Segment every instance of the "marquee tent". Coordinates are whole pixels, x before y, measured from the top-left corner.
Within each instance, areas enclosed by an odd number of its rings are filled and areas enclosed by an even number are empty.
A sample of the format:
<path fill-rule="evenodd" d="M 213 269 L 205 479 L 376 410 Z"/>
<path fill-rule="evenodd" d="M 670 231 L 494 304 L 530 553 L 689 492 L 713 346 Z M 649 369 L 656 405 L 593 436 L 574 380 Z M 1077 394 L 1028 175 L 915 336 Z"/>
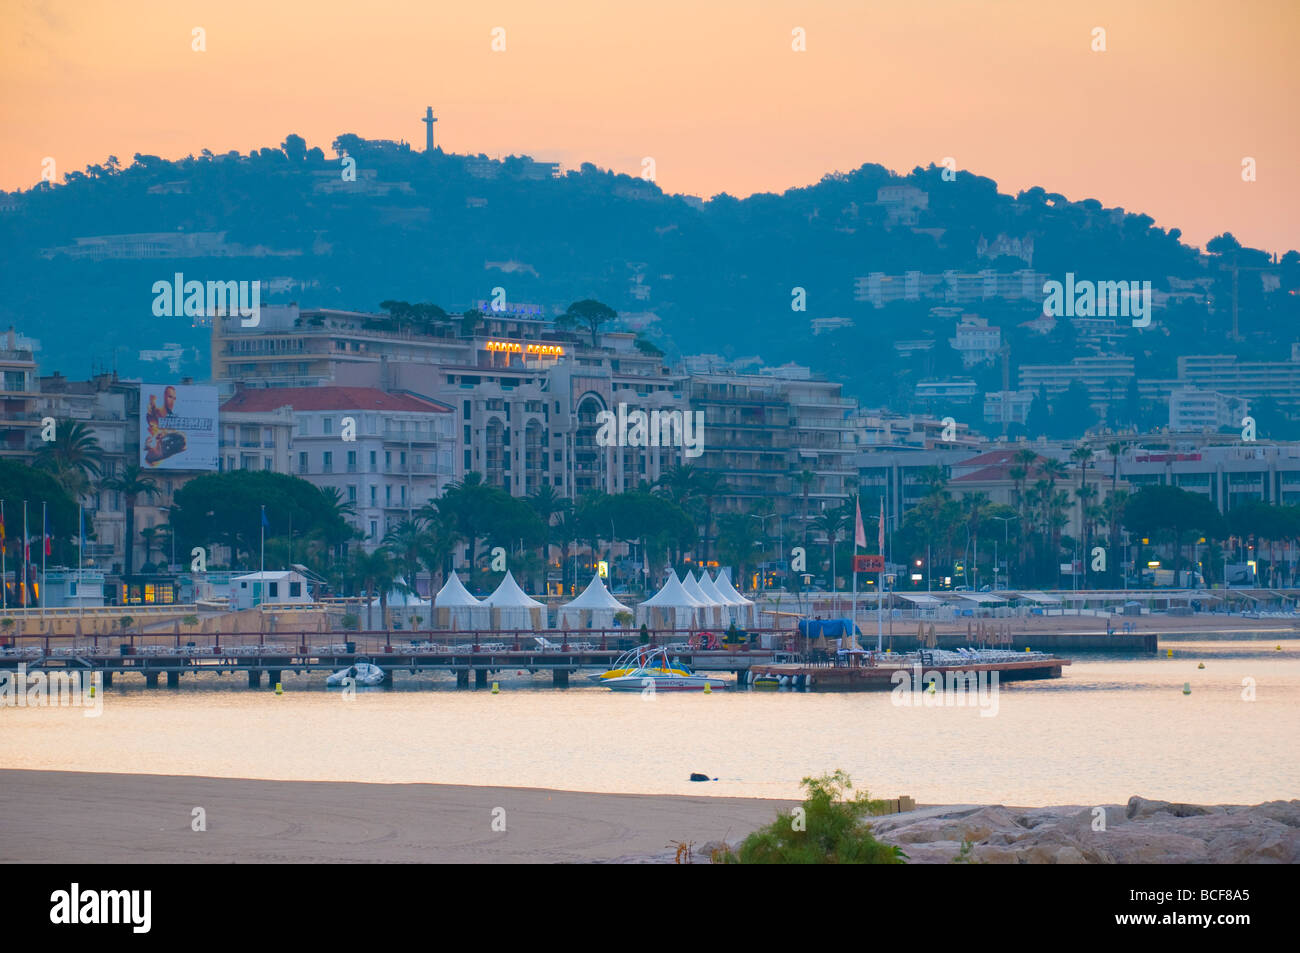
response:
<path fill-rule="evenodd" d="M 490 608 L 491 628 L 498 630 L 528 629 L 536 631 L 548 628 L 545 605 L 529 597 L 518 585 L 511 572 L 508 571 L 495 591 L 482 602 Z"/>
<path fill-rule="evenodd" d="M 653 596 L 638 605 L 637 621 L 653 629 L 667 629 L 690 630 L 698 627 L 701 603 L 687 592 L 675 572 L 671 571 L 661 589 Z"/>
<path fill-rule="evenodd" d="M 405 627 L 418 628 L 429 623 L 432 601 L 421 598 L 418 593 L 406 586 L 405 580 L 399 576 L 394 587 L 387 596 L 386 601 L 389 622 L 396 628 L 400 629 Z M 376 596 L 369 604 L 371 608 L 381 608 L 381 600 Z M 417 618 L 417 622 L 411 622 L 411 618 Z"/>
<path fill-rule="evenodd" d="M 464 587 L 456 573 L 450 572 L 442 588 L 436 595 L 434 601 L 434 615 L 436 628 L 446 630 L 479 630 L 489 628 L 489 610 Z"/>
<path fill-rule="evenodd" d="M 615 627 L 614 616 L 620 612 L 632 612 L 628 608 L 617 601 L 608 591 L 599 575 L 597 573 L 583 592 L 573 600 L 560 608 L 558 618 L 558 627 L 562 629 L 602 629 Z"/>
<path fill-rule="evenodd" d="M 706 571 L 701 571 L 697 584 L 705 596 L 711 601 L 720 607 L 721 618 L 719 624 L 725 626 L 729 625 L 735 619 L 739 625 L 737 607 L 717 589 L 716 585 Z"/>
<path fill-rule="evenodd" d="M 700 603 L 702 607 L 698 617 L 702 625 L 711 628 L 718 628 L 725 625 L 723 612 L 726 605 L 710 597 L 704 592 L 693 574 L 688 572 L 682 581 L 682 586 L 686 593 Z"/>
<path fill-rule="evenodd" d="M 753 626 L 757 623 L 757 610 L 754 603 L 737 592 L 730 580 L 728 570 L 720 569 L 715 580 L 715 585 L 721 595 L 735 606 L 735 618 L 738 625 Z"/>

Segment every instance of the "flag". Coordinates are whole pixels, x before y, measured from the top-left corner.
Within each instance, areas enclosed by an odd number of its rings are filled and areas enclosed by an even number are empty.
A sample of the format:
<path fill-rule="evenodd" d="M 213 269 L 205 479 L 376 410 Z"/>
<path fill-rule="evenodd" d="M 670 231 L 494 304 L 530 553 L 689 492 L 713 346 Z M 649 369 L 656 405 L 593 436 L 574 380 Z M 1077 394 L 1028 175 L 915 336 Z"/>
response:
<path fill-rule="evenodd" d="M 860 500 L 855 499 L 855 547 L 866 547 L 866 537 L 860 509 Z"/>
<path fill-rule="evenodd" d="M 265 512 L 265 508 L 264 504 L 261 508 L 261 526 L 264 528 L 269 528 L 269 523 Z"/>
<path fill-rule="evenodd" d="M 0 503 L 0 551 L 7 551 L 6 533 L 4 521 L 3 508 L 3 503 Z"/>
<path fill-rule="evenodd" d="M 45 534 L 44 539 L 44 553 L 47 557 L 52 554 L 51 536 L 49 534 Z"/>

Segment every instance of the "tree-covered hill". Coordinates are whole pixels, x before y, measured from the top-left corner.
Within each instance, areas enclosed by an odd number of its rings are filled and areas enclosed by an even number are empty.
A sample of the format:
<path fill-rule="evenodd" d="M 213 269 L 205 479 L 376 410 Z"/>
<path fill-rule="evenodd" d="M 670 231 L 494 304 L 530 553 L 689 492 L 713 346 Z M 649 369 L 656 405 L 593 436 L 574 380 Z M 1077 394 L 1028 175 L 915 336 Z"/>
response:
<path fill-rule="evenodd" d="M 557 176 L 525 156 L 497 161 L 339 136 L 329 157 L 291 134 L 280 147 L 170 160 L 138 154 L 125 166 L 116 159 L 5 199 L 0 217 L 0 321 L 42 340 L 42 370 L 85 375 L 93 364 L 138 373 L 138 352 L 173 341 L 195 349 L 189 372 L 207 373 L 207 333 L 184 318 L 154 317 L 152 285 L 177 273 L 202 280 L 262 280 L 264 302 L 375 311 L 382 300 L 428 301 L 458 311 L 504 287 L 509 300 L 559 309 L 572 300 L 596 297 L 628 315 L 667 351 L 761 356 L 769 362 L 798 361 L 839 379 L 863 399 L 905 401 L 917 376 L 952 372 L 951 319 L 929 316 L 934 300 L 875 309 L 854 299 L 854 279 L 872 272 L 1015 271 L 1026 263 L 1012 256 L 978 257 L 980 238 L 1033 238 L 1033 270 L 1061 277 L 1066 271 L 1100 280 L 1148 280 L 1166 290 L 1169 278 L 1214 280 L 1210 293 L 1219 306 L 1171 312 L 1162 335 L 1133 335 L 1130 345 L 1153 373 L 1170 366 L 1175 354 L 1225 350 L 1229 260 L 1240 266 L 1241 353 L 1275 354 L 1295 337 L 1300 259 L 1293 251 L 1274 269 L 1267 256 L 1221 236 L 1204 255 L 1146 217 L 1033 188 L 1015 197 L 998 192 L 995 182 L 964 171 L 948 182 L 942 168 L 917 169 L 903 177 L 871 163 L 783 193 L 699 200 L 665 193 L 654 183 L 585 165 Z M 139 260 L 76 254 L 78 238 L 136 233 L 225 233 L 180 256 Z M 1018 325 L 1040 310 L 1033 302 L 969 307 L 1003 327 L 1013 343 L 1013 362 L 1071 356 L 1069 335 L 1028 343 Z M 891 223 L 888 207 L 877 202 L 879 188 L 912 184 L 929 198 L 912 223 Z M 928 365 L 897 357 L 892 342 L 926 336 L 939 344 Z M 810 318 L 853 318 L 854 325 L 813 338 Z M 1257 267 L 1278 271 L 1281 286 L 1265 293 Z M 792 288 L 806 289 L 807 311 L 791 311 Z"/>

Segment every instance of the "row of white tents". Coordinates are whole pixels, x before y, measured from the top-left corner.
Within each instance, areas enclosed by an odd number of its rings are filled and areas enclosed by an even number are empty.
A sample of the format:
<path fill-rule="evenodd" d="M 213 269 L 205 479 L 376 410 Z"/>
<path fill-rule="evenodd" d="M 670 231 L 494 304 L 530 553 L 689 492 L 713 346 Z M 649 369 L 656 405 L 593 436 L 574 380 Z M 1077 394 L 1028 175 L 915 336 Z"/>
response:
<path fill-rule="evenodd" d="M 672 571 L 658 593 L 638 605 L 635 613 L 612 596 L 598 574 L 580 595 L 557 610 L 556 628 L 567 630 L 615 628 L 618 613 L 633 613 L 637 624 L 645 623 L 649 629 L 724 629 L 734 622 L 739 627 L 751 627 L 757 624 L 757 606 L 737 592 L 723 570 L 713 579 L 702 569 L 698 578 L 688 573 L 681 579 Z M 493 593 L 480 601 L 466 589 L 456 573 L 452 572 L 431 602 L 413 593 L 393 592 L 387 600 L 390 614 L 420 627 L 429 624 L 435 629 L 467 631 L 490 630 L 548 630 L 547 606 L 525 594 L 509 571 Z"/>

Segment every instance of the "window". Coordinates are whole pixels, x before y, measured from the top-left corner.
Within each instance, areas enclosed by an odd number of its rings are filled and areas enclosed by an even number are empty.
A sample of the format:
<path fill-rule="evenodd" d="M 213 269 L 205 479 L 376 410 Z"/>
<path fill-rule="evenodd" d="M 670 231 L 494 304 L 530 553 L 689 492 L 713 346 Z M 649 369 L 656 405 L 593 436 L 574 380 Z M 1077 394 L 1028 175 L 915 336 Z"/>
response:
<path fill-rule="evenodd" d="M 354 503 L 357 501 L 357 485 L 348 485 L 348 501 Z"/>
<path fill-rule="evenodd" d="M 322 453 L 322 469 L 324 473 L 332 473 L 332 452 L 327 451 Z"/>
<path fill-rule="evenodd" d="M 369 488 L 369 504 L 372 506 L 376 505 L 376 488 L 373 484 Z"/>
<path fill-rule="evenodd" d="M 326 435 L 333 435 L 333 418 L 329 417 L 324 417 L 322 421 L 323 428 L 322 432 Z"/>
<path fill-rule="evenodd" d="M 271 456 L 266 456 L 268 457 L 263 457 L 263 471 L 271 471 L 273 468 L 273 462 Z"/>
<path fill-rule="evenodd" d="M 347 468 L 349 473 L 355 473 L 357 469 L 357 455 L 356 451 L 348 451 L 347 456 Z"/>
<path fill-rule="evenodd" d="M 385 462 L 384 466 L 385 472 L 391 471 L 392 464 L 391 457 L 392 456 L 391 451 L 385 451 Z"/>
<path fill-rule="evenodd" d="M 370 524 L 370 536 L 372 539 L 377 537 L 377 522 L 371 519 Z M 373 493 L 373 486 L 372 491 Z"/>
<path fill-rule="evenodd" d="M 290 598 L 300 598 L 302 594 L 302 584 L 299 582 L 293 581 L 289 583 L 289 594 Z"/>
<path fill-rule="evenodd" d="M 385 486 L 385 505 L 390 506 L 392 501 L 391 500 L 391 485 L 387 484 Z"/>
<path fill-rule="evenodd" d="M 376 451 L 369 451 L 369 472 L 375 472 L 376 468 L 376 462 L 377 458 Z"/>
<path fill-rule="evenodd" d="M 298 466 L 299 472 L 303 474 L 307 473 L 309 468 L 308 463 L 308 453 L 304 452 L 299 452 L 299 462 Z"/>
<path fill-rule="evenodd" d="M 268 592 L 270 598 L 278 598 L 278 582 L 268 582 Z"/>

